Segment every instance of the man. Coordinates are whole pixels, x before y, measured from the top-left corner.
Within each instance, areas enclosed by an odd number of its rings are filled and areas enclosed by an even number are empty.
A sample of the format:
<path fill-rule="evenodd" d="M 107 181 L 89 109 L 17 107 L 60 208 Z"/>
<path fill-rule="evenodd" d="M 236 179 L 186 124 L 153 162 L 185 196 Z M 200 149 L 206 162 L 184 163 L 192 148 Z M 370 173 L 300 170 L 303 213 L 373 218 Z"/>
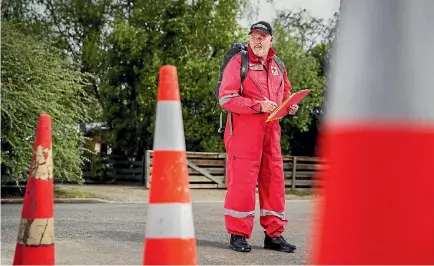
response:
<path fill-rule="evenodd" d="M 249 39 L 248 49 L 249 67 L 247 75 L 242 84 L 240 74 L 241 54 L 234 56 L 225 68 L 219 94 L 219 100 L 221 107 L 229 112 L 226 127 L 230 130 L 225 130 L 224 140 L 227 153 L 227 192 L 225 200 L 225 225 L 230 236 L 230 246 L 234 251 L 249 252 L 251 248 L 247 241 L 251 236 L 254 220 L 256 185 L 259 185 L 260 213 L 260 223 L 265 232 L 264 248 L 293 253 L 296 247 L 286 242 L 282 235 L 287 221 L 284 214 L 285 200 L 283 164 L 280 143 L 280 126 L 278 120 L 265 122 L 267 118 L 283 100 L 290 96 L 291 85 L 287 77 L 286 67 L 283 74 L 274 59 L 275 51 L 271 48 L 273 39 L 272 29 L 269 23 L 261 21 L 252 25 L 248 35 Z M 298 109 L 296 105 L 288 108 L 287 112 L 294 115 Z"/>

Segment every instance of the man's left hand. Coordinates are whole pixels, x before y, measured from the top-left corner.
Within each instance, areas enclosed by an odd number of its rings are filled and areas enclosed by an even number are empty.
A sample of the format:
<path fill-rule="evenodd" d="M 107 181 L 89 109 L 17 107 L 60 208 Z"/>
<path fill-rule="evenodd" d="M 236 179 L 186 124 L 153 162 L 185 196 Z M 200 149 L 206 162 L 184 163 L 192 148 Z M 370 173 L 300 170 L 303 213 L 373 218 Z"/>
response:
<path fill-rule="evenodd" d="M 292 115 L 294 115 L 298 110 L 299 106 L 297 105 L 292 105 L 289 110 L 289 114 Z"/>

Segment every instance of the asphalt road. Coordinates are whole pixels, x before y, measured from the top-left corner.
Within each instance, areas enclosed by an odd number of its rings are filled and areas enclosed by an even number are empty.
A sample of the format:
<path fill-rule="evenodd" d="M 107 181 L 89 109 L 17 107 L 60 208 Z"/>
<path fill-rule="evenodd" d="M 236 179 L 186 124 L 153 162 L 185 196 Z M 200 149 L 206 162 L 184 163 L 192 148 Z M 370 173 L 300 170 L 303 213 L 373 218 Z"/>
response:
<path fill-rule="evenodd" d="M 130 203 L 132 204 L 55 204 L 55 234 L 56 264 L 115 265 L 137 265 L 142 264 L 146 213 L 146 204 Z M 250 242 L 253 250 L 249 253 L 236 253 L 228 248 L 228 236 L 225 230 L 222 213 L 224 204 L 220 202 L 207 202 L 193 203 L 196 236 L 198 249 L 198 264 L 203 265 L 247 265 L 275 265 L 306 264 L 308 239 L 310 231 L 311 216 L 313 206 L 312 201 L 304 200 L 300 201 L 287 201 L 286 210 L 289 221 L 287 229 L 284 235 L 286 239 L 297 246 L 297 252 L 290 254 L 262 249 L 263 232 L 259 224 L 258 210 L 256 218 L 254 232 Z M 1 265 L 8 265 L 12 263 L 22 205 L 18 204 L 1 205 Z"/>

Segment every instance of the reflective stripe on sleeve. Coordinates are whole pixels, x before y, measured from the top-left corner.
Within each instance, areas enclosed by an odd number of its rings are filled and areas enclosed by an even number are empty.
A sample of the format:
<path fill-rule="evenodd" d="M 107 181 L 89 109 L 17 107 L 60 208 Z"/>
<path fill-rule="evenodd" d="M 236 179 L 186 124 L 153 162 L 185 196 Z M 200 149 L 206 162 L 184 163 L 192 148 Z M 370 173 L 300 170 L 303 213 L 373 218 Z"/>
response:
<path fill-rule="evenodd" d="M 223 105 L 231 99 L 235 97 L 239 96 L 239 94 L 230 94 L 232 95 L 227 95 L 220 98 L 219 100 L 219 104 L 222 105 Z"/>

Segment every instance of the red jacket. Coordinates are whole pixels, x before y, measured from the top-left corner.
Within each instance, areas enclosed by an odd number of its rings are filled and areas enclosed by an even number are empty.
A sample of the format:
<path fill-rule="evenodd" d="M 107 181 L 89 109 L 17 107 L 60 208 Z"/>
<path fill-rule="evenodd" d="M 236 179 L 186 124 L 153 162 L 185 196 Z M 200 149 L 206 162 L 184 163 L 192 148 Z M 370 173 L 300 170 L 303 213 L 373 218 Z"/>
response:
<path fill-rule="evenodd" d="M 290 96 L 291 86 L 289 79 L 287 77 L 287 71 L 285 66 L 283 76 L 277 64 L 272 57 L 275 55 L 275 51 L 270 47 L 267 59 L 262 66 L 259 59 L 252 51 L 249 44 L 248 46 L 249 68 L 247 75 L 240 88 L 240 84 L 241 78 L 240 74 L 241 60 L 241 55 L 237 55 L 233 57 L 224 70 L 223 77 L 219 93 L 219 101 L 222 108 L 232 113 L 245 114 L 249 114 L 260 113 L 260 104 L 256 102 L 264 100 L 264 96 L 280 105 L 284 99 Z"/>

